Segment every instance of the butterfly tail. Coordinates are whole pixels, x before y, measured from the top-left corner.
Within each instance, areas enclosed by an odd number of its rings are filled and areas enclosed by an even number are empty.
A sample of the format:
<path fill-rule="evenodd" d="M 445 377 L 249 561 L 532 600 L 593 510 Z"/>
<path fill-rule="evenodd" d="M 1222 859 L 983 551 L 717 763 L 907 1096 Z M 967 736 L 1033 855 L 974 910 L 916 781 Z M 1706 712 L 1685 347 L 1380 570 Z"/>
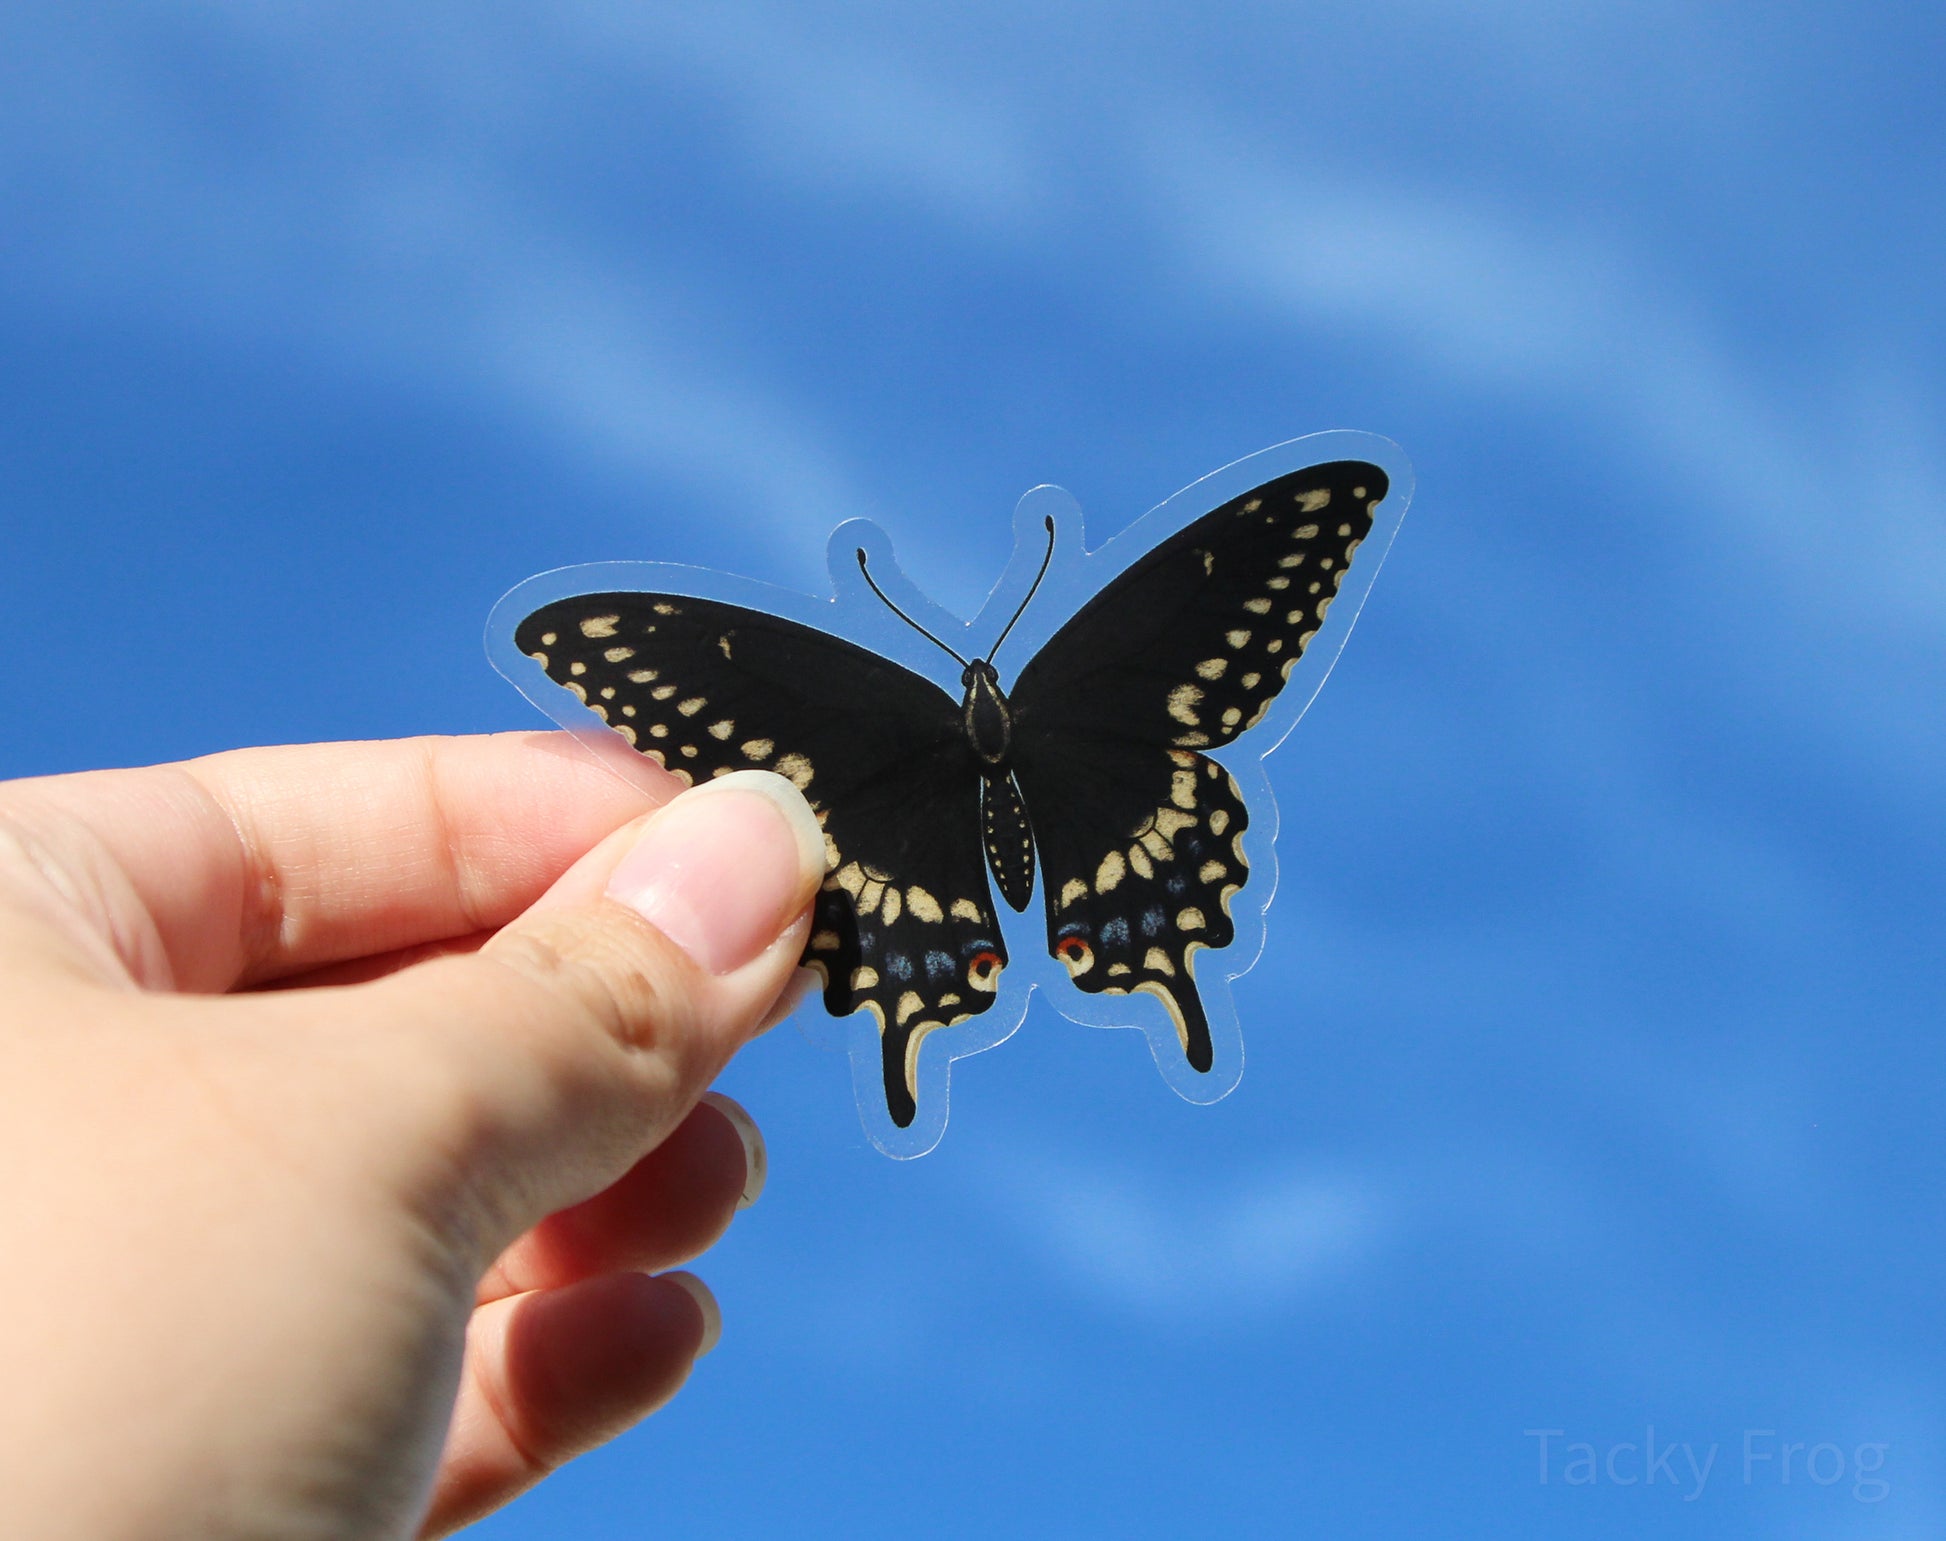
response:
<path fill-rule="evenodd" d="M 1146 981 L 1137 989 L 1157 996 L 1167 1008 L 1176 1028 L 1188 1064 L 1199 1073 L 1208 1073 L 1213 1067 L 1213 1043 L 1206 1014 L 1195 983 L 1185 970 L 1181 977 L 1166 981 L 1154 980 Z"/>
<path fill-rule="evenodd" d="M 908 1077 L 908 1060 L 912 1036 L 908 1029 L 888 1025 L 881 1035 L 883 1078 L 887 1110 L 895 1126 L 901 1129 L 910 1127 L 916 1116 L 916 1092 Z"/>

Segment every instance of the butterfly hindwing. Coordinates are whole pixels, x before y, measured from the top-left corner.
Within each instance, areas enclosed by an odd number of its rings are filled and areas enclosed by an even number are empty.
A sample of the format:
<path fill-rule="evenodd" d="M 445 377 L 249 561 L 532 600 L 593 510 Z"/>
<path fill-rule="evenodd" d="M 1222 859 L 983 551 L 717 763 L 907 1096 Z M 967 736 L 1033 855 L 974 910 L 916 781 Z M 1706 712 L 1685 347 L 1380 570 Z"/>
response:
<path fill-rule="evenodd" d="M 804 961 L 823 977 L 826 1008 L 839 1017 L 867 1008 L 881 1025 L 888 1109 L 902 1127 L 915 1116 L 917 1048 L 928 1031 L 980 1013 L 992 1004 L 1006 956 L 986 879 L 980 829 L 979 776 L 961 727 L 959 706 L 933 683 L 863 648 L 796 622 L 735 605 L 671 594 L 611 592 L 565 598 L 536 610 L 515 627 L 515 644 L 645 754 L 693 784 L 738 769 L 764 768 L 783 774 L 804 792 L 825 833 L 827 868 Z"/>
<path fill-rule="evenodd" d="M 1366 462 L 1340 461 L 1292 472 L 1236 497 L 1159 544 L 1104 587 L 1026 665 L 1012 691 L 1016 760 L 1041 859 L 1049 949 L 1085 993 L 1155 993 L 1168 1007 L 1190 1065 L 1209 1071 L 1214 1052 L 1190 961 L 1200 948 L 1222 948 L 1235 939 L 1229 900 L 1248 880 L 1239 839 L 1249 816 L 1230 774 L 1200 751 L 1228 744 L 1262 720 L 1319 629 L 1389 486 L 1384 471 Z"/>
<path fill-rule="evenodd" d="M 1021 746 L 1019 774 L 1036 829 L 1044 880 L 1049 952 L 1065 966 L 1075 987 L 1089 994 L 1152 993 L 1162 1001 L 1175 1025 L 1187 1061 L 1199 1072 L 1212 1068 L 1214 1046 L 1190 962 L 1198 949 L 1227 947 L 1236 936 L 1228 904 L 1248 878 L 1238 838 L 1248 824 L 1247 810 L 1227 769 L 1195 751 L 1156 749 L 1049 733 Z"/>

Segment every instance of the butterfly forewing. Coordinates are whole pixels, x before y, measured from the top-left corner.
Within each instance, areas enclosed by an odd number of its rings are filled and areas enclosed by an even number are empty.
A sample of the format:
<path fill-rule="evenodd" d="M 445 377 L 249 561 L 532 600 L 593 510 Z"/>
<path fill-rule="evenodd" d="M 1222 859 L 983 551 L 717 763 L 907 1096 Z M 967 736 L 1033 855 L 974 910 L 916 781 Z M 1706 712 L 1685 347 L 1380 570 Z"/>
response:
<path fill-rule="evenodd" d="M 1200 749 L 1224 745 L 1260 721 L 1320 627 L 1388 486 L 1384 471 L 1364 462 L 1334 462 L 1287 475 L 1232 500 L 1168 538 L 1112 581 L 1071 619 L 1024 668 L 1012 692 L 1017 735 L 1055 726 L 1166 747 Z"/>
<path fill-rule="evenodd" d="M 558 601 L 532 613 L 515 628 L 515 644 L 645 754 L 692 783 L 751 767 L 783 773 L 804 792 L 825 833 L 827 868 L 804 961 L 823 977 L 825 1005 L 836 1016 L 867 1008 L 881 1025 L 889 1112 L 903 1127 L 915 1114 L 917 1048 L 929 1031 L 988 1009 L 1007 958 L 987 886 L 980 827 L 978 771 L 962 731 L 959 705 L 929 681 L 854 644 L 780 617 L 720 602 L 666 594 L 612 591 Z"/>
<path fill-rule="evenodd" d="M 1199 949 L 1225 947 L 1234 937 L 1229 898 L 1248 881 L 1239 841 L 1248 813 L 1228 772 L 1200 752 L 1225 745 L 1263 719 L 1324 620 L 1389 483 L 1380 467 L 1345 460 L 1311 467 L 1261 485 L 1203 516 L 1138 559 L 1083 607 L 1024 668 L 1012 692 L 1016 759 L 1041 858 L 1050 952 L 1065 964 L 1076 986 L 1089 993 L 1152 992 L 1167 1005 L 1192 1067 L 1209 1070 L 1213 1051 L 1190 960 Z"/>

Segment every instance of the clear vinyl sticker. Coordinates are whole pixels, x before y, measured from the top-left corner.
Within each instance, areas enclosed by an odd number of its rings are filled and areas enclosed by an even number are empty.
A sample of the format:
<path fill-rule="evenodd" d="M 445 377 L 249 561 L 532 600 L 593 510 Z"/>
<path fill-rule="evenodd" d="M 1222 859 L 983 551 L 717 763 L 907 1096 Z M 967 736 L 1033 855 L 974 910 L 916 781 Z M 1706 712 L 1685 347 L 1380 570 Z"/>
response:
<path fill-rule="evenodd" d="M 930 1151 L 946 1128 L 952 1061 L 999 1045 L 1017 1029 L 1036 988 L 1077 1023 L 1139 1030 L 1165 1081 L 1190 1102 L 1216 1102 L 1240 1081 L 1244 1046 L 1229 987 L 1258 960 L 1276 879 L 1277 810 L 1264 763 L 1314 698 L 1342 648 L 1409 503 L 1413 476 L 1399 447 L 1376 435 L 1330 431 L 1276 445 L 1197 480 L 1091 551 L 1076 501 L 1058 487 L 1033 488 L 1014 510 L 1012 556 L 977 616 L 961 621 L 904 578 L 885 530 L 862 518 L 838 526 L 827 549 L 832 594 L 819 598 L 704 569 L 654 562 L 597 563 L 547 572 L 518 585 L 494 607 L 486 638 L 495 668 L 622 775 L 651 780 L 650 761 L 691 785 L 735 770 L 770 769 L 799 786 L 824 829 L 827 867 L 804 960 L 822 987 L 798 1013 L 848 1049 L 860 1115 L 873 1142 L 896 1158 Z"/>

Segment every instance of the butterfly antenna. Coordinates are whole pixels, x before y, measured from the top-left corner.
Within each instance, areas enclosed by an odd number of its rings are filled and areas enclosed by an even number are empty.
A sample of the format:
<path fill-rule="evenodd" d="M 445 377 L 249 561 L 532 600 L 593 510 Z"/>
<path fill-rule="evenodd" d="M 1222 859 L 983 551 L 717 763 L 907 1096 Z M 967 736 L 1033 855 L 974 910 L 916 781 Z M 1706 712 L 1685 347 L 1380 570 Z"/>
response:
<path fill-rule="evenodd" d="M 946 652 L 964 667 L 969 663 L 966 659 L 903 612 L 879 587 L 868 571 L 866 551 L 858 547 L 856 554 L 858 564 L 867 584 L 878 598 L 896 615 L 915 630 Z"/>
<path fill-rule="evenodd" d="M 1038 573 L 1026 596 L 989 651 L 987 657 L 991 661 L 1035 595 L 1049 567 L 1054 548 L 1055 528 L 1053 517 L 1047 516 L 1044 521 L 1049 543 Z"/>

